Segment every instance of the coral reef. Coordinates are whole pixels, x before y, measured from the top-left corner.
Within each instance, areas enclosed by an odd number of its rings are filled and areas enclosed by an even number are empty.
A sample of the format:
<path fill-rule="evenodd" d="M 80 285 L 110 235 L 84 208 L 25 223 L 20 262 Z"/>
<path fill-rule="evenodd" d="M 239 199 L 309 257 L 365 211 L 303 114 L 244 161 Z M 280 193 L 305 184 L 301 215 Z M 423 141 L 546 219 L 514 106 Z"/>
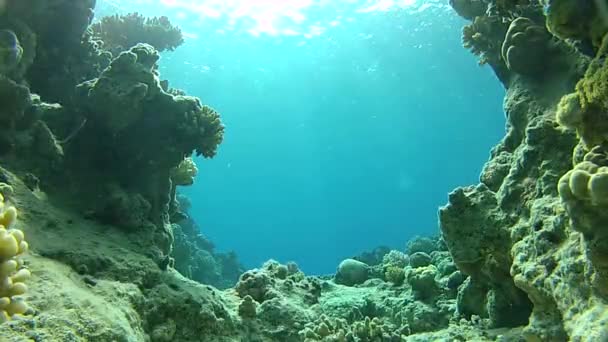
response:
<path fill-rule="evenodd" d="M 607 230 L 608 180 L 606 26 L 597 1 L 543 0 L 544 12 L 536 1 L 452 0 L 452 8 L 470 22 L 463 30 L 463 44 L 492 68 L 505 87 L 506 137 L 493 149 L 477 184 L 455 189 L 439 212 L 441 237 L 411 239 L 403 252 L 384 247 L 342 261 L 333 276 L 307 276 L 293 263 L 267 262 L 259 268 L 244 272 L 234 253 L 218 253 L 189 215 L 187 203 L 176 189 L 193 183 L 198 172 L 192 154 L 213 158 L 222 140 L 224 129 L 217 112 L 160 79 L 158 67 L 159 51 L 181 45 L 181 31 L 163 18 L 146 19 L 137 14 L 102 19 L 90 28 L 95 1 L 47 0 L 8 1 L 0 9 L 0 153 L 2 164 L 0 171 L 0 295 L 1 341 L 252 341 L 603 341 L 608 339 L 608 241 Z M 34 249 L 26 255 L 25 232 Z M 20 208 L 20 228 L 15 227 L 16 207 Z"/>

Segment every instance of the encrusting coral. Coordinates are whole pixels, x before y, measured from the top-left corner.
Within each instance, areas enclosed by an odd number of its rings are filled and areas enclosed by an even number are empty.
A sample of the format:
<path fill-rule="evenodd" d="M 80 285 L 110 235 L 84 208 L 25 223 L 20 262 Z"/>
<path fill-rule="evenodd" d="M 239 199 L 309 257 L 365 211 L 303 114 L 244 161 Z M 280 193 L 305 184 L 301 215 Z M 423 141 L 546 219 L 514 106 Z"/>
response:
<path fill-rule="evenodd" d="M 511 70 L 520 74 L 533 75 L 545 72 L 550 72 L 550 57 L 552 50 L 556 50 L 555 42 L 553 42 L 549 33 L 543 26 L 537 24 L 530 19 L 523 17 L 519 17 L 512 21 L 506 33 L 501 50 L 501 55 L 507 66 Z"/>
<path fill-rule="evenodd" d="M 29 269 L 23 268 L 23 263 L 20 258 L 28 249 L 28 243 L 25 241 L 23 232 L 15 227 L 17 216 L 17 210 L 5 200 L 4 195 L 0 194 L 0 321 L 4 322 L 25 314 L 30 309 L 22 297 L 28 289 L 25 283 L 31 276 Z"/>

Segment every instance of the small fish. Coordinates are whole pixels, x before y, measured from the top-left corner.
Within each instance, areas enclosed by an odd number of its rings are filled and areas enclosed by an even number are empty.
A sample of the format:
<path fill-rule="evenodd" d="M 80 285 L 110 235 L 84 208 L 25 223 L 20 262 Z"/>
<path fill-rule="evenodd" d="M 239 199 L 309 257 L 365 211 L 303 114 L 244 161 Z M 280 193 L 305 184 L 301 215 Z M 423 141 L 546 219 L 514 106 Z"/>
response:
<path fill-rule="evenodd" d="M 19 41 L 17 37 L 13 31 L 4 29 L 0 31 L 0 45 L 4 48 L 11 48 L 15 49 L 19 45 Z"/>
<path fill-rule="evenodd" d="M 10 71 L 18 65 L 23 55 L 23 49 L 20 44 L 18 39 L 14 32 L 10 30 L 2 29 L 4 30 L 0 30 L 0 72 L 4 73 Z"/>

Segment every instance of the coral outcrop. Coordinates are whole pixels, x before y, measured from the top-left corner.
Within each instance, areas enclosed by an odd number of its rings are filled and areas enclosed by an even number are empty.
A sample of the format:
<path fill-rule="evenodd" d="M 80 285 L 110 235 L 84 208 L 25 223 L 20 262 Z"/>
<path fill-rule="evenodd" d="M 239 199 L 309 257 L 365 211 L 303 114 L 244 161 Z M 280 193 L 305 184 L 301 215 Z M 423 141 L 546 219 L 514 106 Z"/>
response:
<path fill-rule="evenodd" d="M 150 45 L 140 43 L 136 33 L 129 31 L 119 36 L 134 41 L 133 46 L 104 48 L 103 38 L 111 45 L 112 30 L 107 25 L 118 20 L 137 32 L 155 37 L 164 35 L 168 40 L 159 49 L 176 48 L 181 42 L 181 32 L 164 18 L 146 19 L 138 15 L 106 19 L 102 37 L 94 36 L 87 29 L 93 18 L 95 1 L 75 1 L 62 0 L 44 4 L 33 1 L 10 1 L 4 6 L 0 18 L 0 51 L 3 55 L 0 78 L 0 97 L 5 99 L 0 121 L 6 129 L 0 140 L 0 152 L 7 164 L 36 178 L 37 184 L 54 196 L 64 197 L 88 217 L 143 232 L 159 265 L 168 266 L 173 239 L 170 217 L 174 212 L 175 187 L 192 181 L 180 177 L 192 177 L 193 163 L 186 164 L 193 153 L 209 158 L 214 156 L 223 136 L 223 127 L 218 113 L 195 98 L 178 92 L 167 92 L 157 70 L 158 51 Z M 145 29 L 137 31 L 138 25 L 144 25 Z"/>

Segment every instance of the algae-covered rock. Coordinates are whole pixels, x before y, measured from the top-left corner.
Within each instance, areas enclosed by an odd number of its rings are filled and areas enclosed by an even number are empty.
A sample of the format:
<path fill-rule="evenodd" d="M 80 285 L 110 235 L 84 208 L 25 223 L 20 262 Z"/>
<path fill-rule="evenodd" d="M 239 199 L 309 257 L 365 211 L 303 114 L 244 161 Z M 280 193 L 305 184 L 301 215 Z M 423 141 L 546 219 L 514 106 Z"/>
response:
<path fill-rule="evenodd" d="M 431 263 L 431 256 L 426 253 L 422 252 L 418 252 L 411 254 L 409 258 L 409 265 L 415 268 L 427 266 Z"/>
<path fill-rule="evenodd" d="M 410 285 L 414 294 L 415 298 L 422 300 L 429 300 L 432 296 L 436 295 L 439 290 L 437 283 L 435 281 L 437 274 L 437 270 L 435 266 L 431 265 L 430 266 L 415 268 L 411 270 L 407 273 L 407 281 Z"/>
<path fill-rule="evenodd" d="M 546 19 L 546 25 L 550 32 L 563 39 L 573 39 L 586 41 L 590 41 L 595 47 L 599 47 L 606 32 L 608 32 L 608 26 L 605 22 L 602 12 L 602 6 L 606 6 L 604 2 L 591 0 L 541 0 L 545 7 Z"/>

